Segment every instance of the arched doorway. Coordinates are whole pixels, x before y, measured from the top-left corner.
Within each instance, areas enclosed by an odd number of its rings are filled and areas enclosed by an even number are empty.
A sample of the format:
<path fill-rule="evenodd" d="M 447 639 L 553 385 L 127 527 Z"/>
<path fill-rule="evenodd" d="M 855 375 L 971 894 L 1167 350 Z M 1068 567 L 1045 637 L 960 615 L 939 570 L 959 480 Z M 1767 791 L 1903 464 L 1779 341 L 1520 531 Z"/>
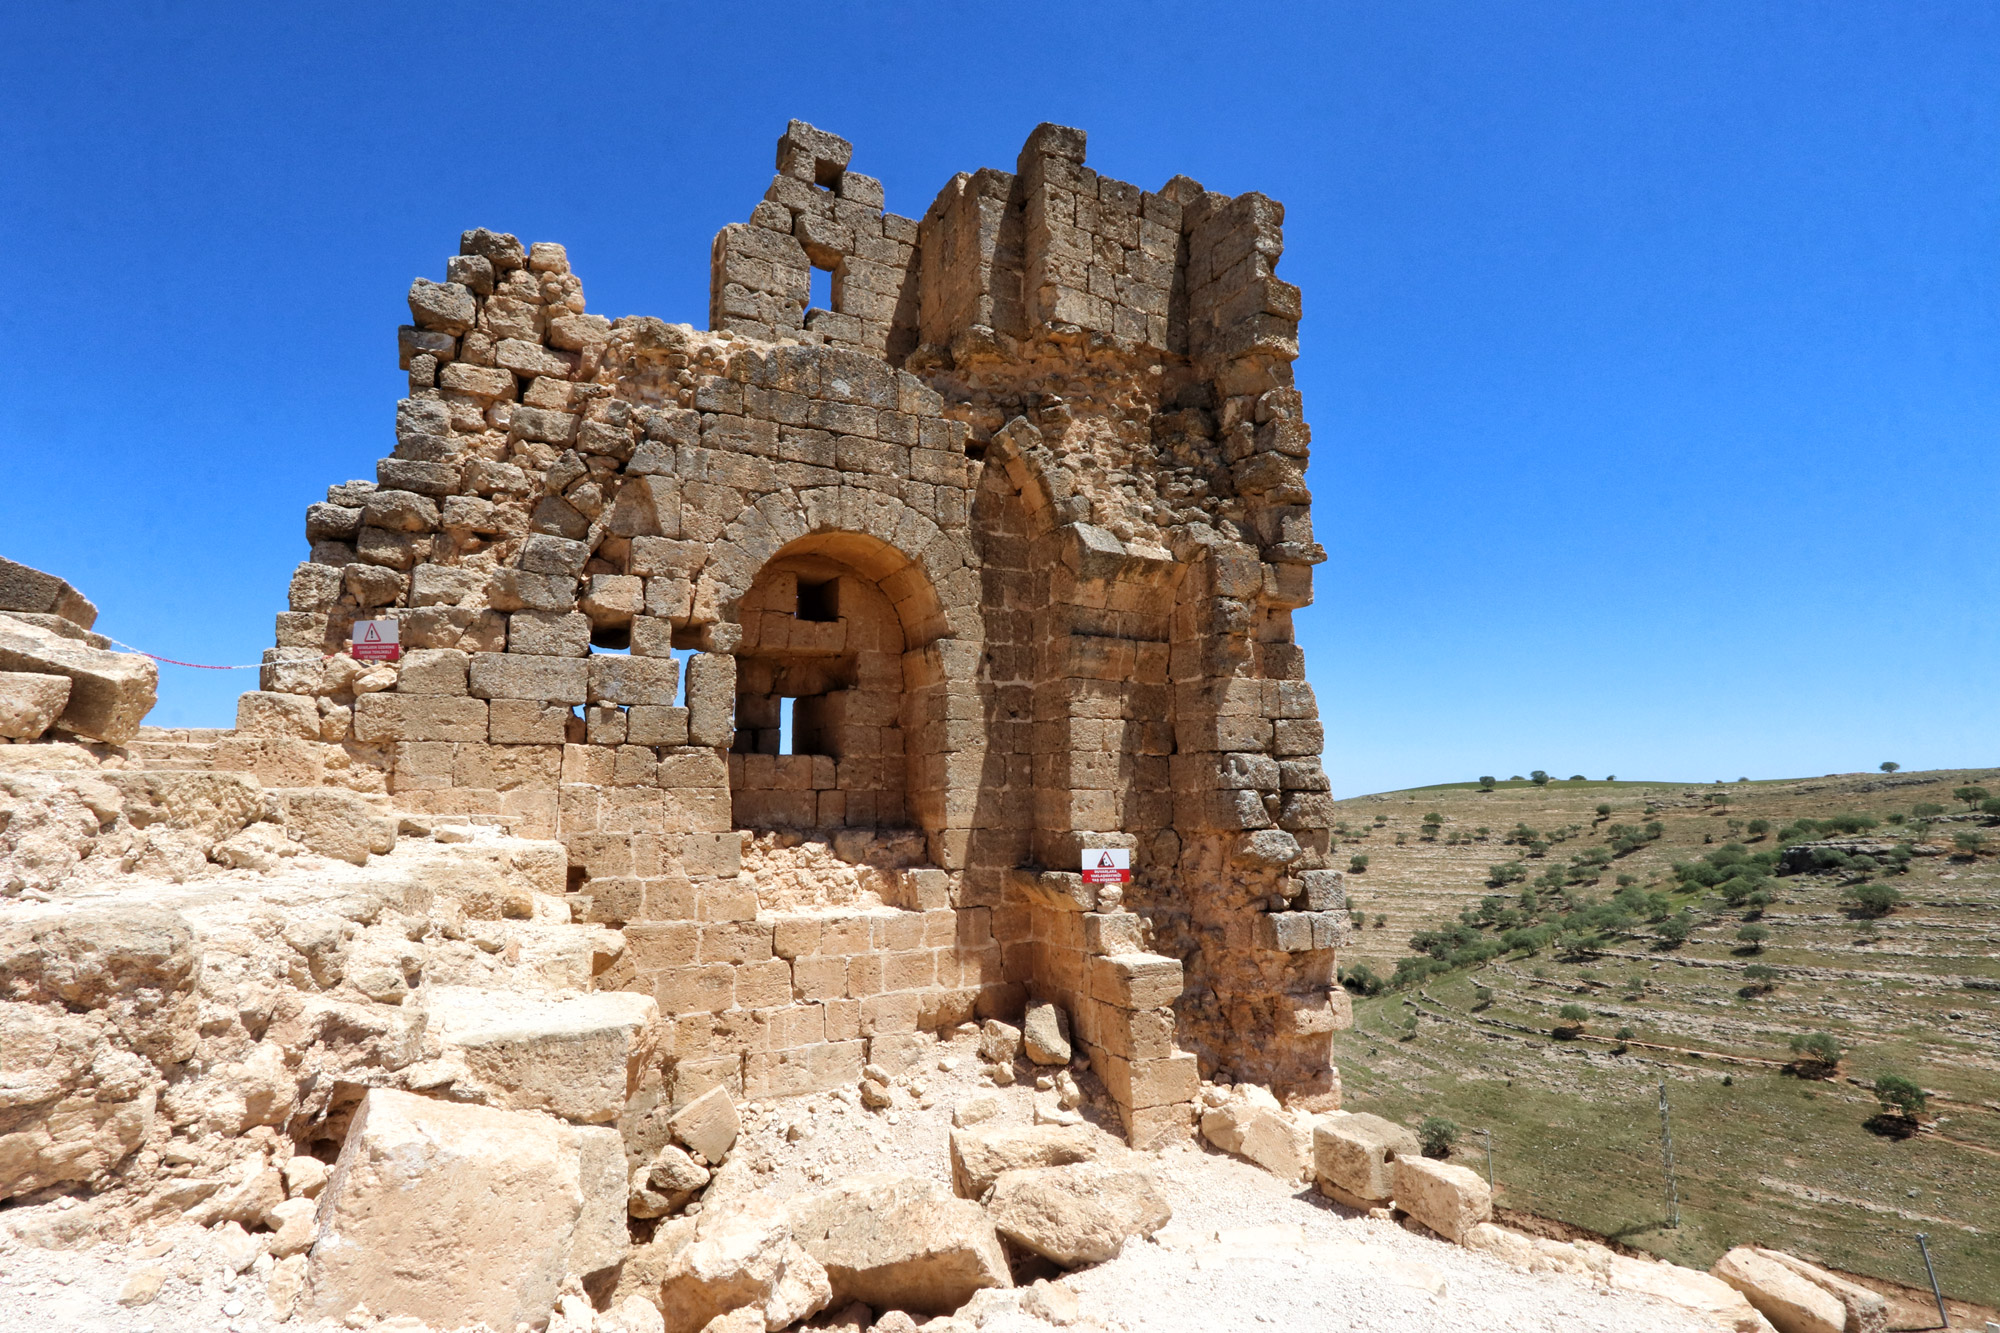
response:
<path fill-rule="evenodd" d="M 925 828 L 921 757 L 934 749 L 922 700 L 936 679 L 935 658 L 921 652 L 944 625 L 935 591 L 917 564 L 885 542 L 856 533 L 818 533 L 784 545 L 758 572 L 737 608 L 743 635 L 737 649 L 736 731 L 729 762 L 733 821 L 738 828 L 811 830 Z"/>

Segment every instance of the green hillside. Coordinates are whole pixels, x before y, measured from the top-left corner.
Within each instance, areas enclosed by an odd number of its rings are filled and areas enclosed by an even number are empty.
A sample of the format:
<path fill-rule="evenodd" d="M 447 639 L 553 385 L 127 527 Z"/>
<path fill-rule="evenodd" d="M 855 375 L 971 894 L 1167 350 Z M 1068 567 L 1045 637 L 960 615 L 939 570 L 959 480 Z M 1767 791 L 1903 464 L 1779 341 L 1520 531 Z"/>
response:
<path fill-rule="evenodd" d="M 1356 1025 L 1335 1042 L 1349 1106 L 1412 1122 L 1432 1114 L 1491 1131 L 1501 1205 L 1565 1221 L 1702 1268 L 1733 1243 L 1769 1242 L 1847 1270 L 1923 1285 L 1914 1232 L 1926 1231 L 1948 1295 L 2000 1304 L 2000 956 L 2000 819 L 1970 787 L 2000 795 L 2000 769 L 1699 785 L 1629 782 L 1453 784 L 1341 801 L 1341 861 L 1367 858 L 1347 879 L 1359 933 L 1340 961 L 1355 997 Z M 1671 1108 L 1682 1224 L 1669 1228 L 1662 1180 L 1658 1086 L 1664 1078 Z M 1873 1085 L 1886 1072 L 1910 1079 L 1929 1094 L 1922 1115 L 1884 1114 Z M 1793 1048 L 1823 1033 L 1841 1056 L 1831 1069 Z M 1484 1170 L 1483 1139 L 1466 1132 L 1457 1158 Z"/>

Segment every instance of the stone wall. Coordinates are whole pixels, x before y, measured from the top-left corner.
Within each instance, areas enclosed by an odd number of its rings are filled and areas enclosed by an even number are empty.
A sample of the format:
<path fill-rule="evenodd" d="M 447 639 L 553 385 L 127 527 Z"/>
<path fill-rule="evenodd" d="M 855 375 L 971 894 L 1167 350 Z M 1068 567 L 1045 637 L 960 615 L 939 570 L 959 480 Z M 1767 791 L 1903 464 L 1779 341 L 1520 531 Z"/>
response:
<path fill-rule="evenodd" d="M 794 121 L 764 200 L 716 238 L 709 329 L 590 314 L 562 247 L 471 230 L 439 282 L 416 281 L 399 351 L 411 385 L 375 480 L 337 485 L 307 513 L 311 558 L 297 570 L 258 694 L 245 696 L 237 739 L 287 778 L 386 790 L 407 810 L 489 817 L 568 846 L 573 910 L 628 934 L 615 984 L 651 992 L 673 1019 L 675 1078 L 761 1096 L 847 1083 L 866 1059 L 893 1065 L 916 1034 L 1058 998 L 1137 1136 L 1184 1132 L 1198 1069 L 1335 1100 L 1328 1036 L 1346 1015 L 1332 969 L 1345 903 L 1330 865 L 1320 725 L 1291 626 L 1318 560 L 1303 475 L 1309 436 L 1291 377 L 1300 296 L 1276 276 L 1283 208 L 1260 195 L 1220 196 L 1181 176 L 1150 193 L 1087 169 L 1081 131 L 1039 126 L 1013 170 L 956 176 L 918 223 L 884 211 L 881 184 L 852 170 L 847 142 Z M 781 833 L 874 874 L 871 902 L 800 904 L 742 861 L 754 838 Z M 397 619 L 404 659 L 373 668 L 343 653 L 355 620 Z M 1074 873 L 1083 847 L 1131 847 L 1136 882 L 1100 893 Z M 832 270 L 832 311 L 806 310 L 812 267 Z M 788 706 L 793 753 L 777 752 Z"/>

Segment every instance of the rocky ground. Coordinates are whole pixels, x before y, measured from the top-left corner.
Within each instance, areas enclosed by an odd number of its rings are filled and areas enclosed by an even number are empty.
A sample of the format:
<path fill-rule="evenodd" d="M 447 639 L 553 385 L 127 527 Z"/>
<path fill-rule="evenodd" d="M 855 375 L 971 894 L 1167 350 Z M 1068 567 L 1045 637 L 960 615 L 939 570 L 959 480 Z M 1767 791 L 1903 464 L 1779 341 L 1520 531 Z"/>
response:
<path fill-rule="evenodd" d="M 1693 1312 L 1577 1275 L 1522 1272 L 1500 1260 L 1355 1213 L 1212 1147 L 1190 1145 L 1138 1157 L 1153 1171 L 1174 1218 L 1150 1239 L 1134 1237 L 1113 1260 L 1066 1275 L 1023 1270 L 1031 1285 L 1009 1293 L 983 1292 L 964 1315 L 914 1325 L 945 1333 L 974 1328 L 1010 1333 L 1054 1327 L 1174 1331 L 1285 1325 L 1334 1330 L 1617 1330 L 1621 1333 L 1676 1333 L 1717 1327 Z M 21 1238 L 47 1234 L 78 1206 L 65 1199 L 10 1210 L 0 1231 L 0 1327 L 64 1333 L 199 1333 L 342 1327 L 333 1319 L 273 1321 L 267 1287 L 275 1263 L 234 1227 L 209 1230 L 165 1219 L 122 1238 L 71 1248 L 44 1248 Z M 995 1089 L 969 1035 L 940 1047 L 937 1060 L 894 1083 L 891 1107 L 871 1112 L 846 1092 L 746 1108 L 743 1136 L 707 1206 L 754 1191 L 791 1198 L 829 1181 L 867 1172 L 912 1172 L 947 1182 L 953 1112 L 990 1103 L 993 1125 L 1032 1123 L 1036 1095 L 1026 1061 L 1021 1084 Z M 416 1329 L 415 1321 L 387 1319 L 363 1327 Z M 873 1326 L 898 1329 L 908 1317 L 892 1312 Z M 123 1304 L 151 1287 L 157 1293 L 144 1304 Z"/>

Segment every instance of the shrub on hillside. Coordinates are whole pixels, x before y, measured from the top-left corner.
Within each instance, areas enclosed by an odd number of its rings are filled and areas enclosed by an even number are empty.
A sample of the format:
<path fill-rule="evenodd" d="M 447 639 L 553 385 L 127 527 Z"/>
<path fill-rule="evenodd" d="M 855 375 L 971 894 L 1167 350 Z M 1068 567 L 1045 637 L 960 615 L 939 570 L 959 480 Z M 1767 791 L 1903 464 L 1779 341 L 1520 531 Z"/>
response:
<path fill-rule="evenodd" d="M 1691 935 L 1695 924 L 1691 917 L 1685 914 L 1670 917 L 1655 928 L 1655 933 L 1665 946 L 1676 948 L 1684 944 Z"/>
<path fill-rule="evenodd" d="M 1746 924 L 1738 930 L 1736 938 L 1748 947 L 1751 952 L 1761 952 L 1764 943 L 1769 937 L 1768 928 L 1754 924 Z"/>
<path fill-rule="evenodd" d="M 1958 852 L 1968 856 L 1976 856 L 1986 845 L 1986 835 L 1975 830 L 1962 830 L 1955 833 L 1953 837 L 1954 846 Z"/>
<path fill-rule="evenodd" d="M 1531 771 L 1530 778 L 1531 782 L 1538 786 L 1545 786 L 1550 780 L 1548 773 L 1543 770 L 1536 769 Z"/>
<path fill-rule="evenodd" d="M 1338 975 L 1339 982 L 1351 992 L 1365 997 L 1380 994 L 1385 987 L 1386 982 L 1365 963 L 1358 963 L 1341 970 Z"/>
<path fill-rule="evenodd" d="M 1369 864 L 1369 857 L 1364 854 L 1353 854 L 1350 859 L 1348 873 L 1358 874 L 1365 873 Z"/>
<path fill-rule="evenodd" d="M 1790 1042 L 1790 1049 L 1795 1058 L 1794 1070 L 1802 1076 L 1814 1078 L 1829 1078 L 1833 1076 L 1843 1055 L 1840 1045 L 1831 1034 L 1819 1033 L 1794 1035 Z"/>
<path fill-rule="evenodd" d="M 1884 916 L 1892 912 L 1904 899 L 1899 890 L 1889 885 L 1872 881 L 1856 885 L 1847 895 L 1850 901 L 1856 902 L 1860 914 L 1872 918 Z"/>
<path fill-rule="evenodd" d="M 1886 1072 L 1875 1077 L 1873 1090 L 1884 1112 L 1896 1115 L 1907 1121 L 1915 1122 L 1927 1108 L 1928 1094 L 1918 1083 L 1902 1075 Z"/>
<path fill-rule="evenodd" d="M 1461 1129 L 1455 1122 L 1447 1118 L 1433 1115 L 1425 1118 L 1416 1129 L 1424 1156 L 1439 1159 L 1448 1158 L 1460 1135 Z"/>
<path fill-rule="evenodd" d="M 1969 808 L 1976 807 L 1990 796 L 1988 790 L 1982 787 L 1974 785 L 1956 787 L 1952 794 L 1954 798 L 1964 803 Z"/>
<path fill-rule="evenodd" d="M 1492 791 L 1496 784 L 1496 778 L 1490 776 L 1481 776 L 1478 780 L 1480 790 L 1488 792 Z"/>

